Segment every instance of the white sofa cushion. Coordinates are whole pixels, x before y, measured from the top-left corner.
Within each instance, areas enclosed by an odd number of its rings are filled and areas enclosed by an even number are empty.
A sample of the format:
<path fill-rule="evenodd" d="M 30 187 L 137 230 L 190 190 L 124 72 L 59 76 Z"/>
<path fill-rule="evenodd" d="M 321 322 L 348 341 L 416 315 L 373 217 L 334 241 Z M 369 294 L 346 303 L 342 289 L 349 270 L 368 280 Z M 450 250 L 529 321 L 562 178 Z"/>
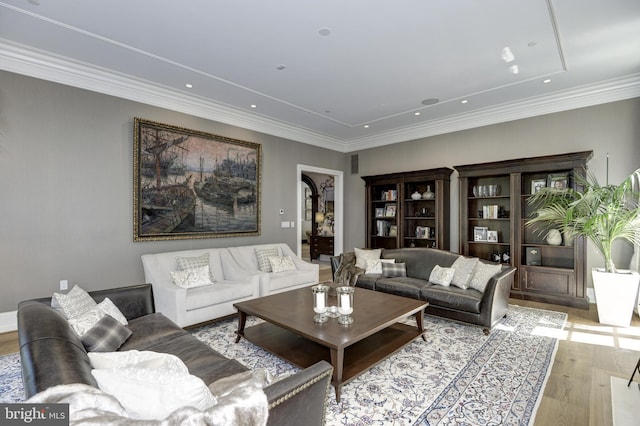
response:
<path fill-rule="evenodd" d="M 231 283 L 217 282 L 214 286 L 216 291 L 210 291 L 208 287 L 191 288 L 187 293 L 186 298 L 186 310 L 189 311 L 225 303 L 252 296 L 254 289 L 252 283 Z"/>

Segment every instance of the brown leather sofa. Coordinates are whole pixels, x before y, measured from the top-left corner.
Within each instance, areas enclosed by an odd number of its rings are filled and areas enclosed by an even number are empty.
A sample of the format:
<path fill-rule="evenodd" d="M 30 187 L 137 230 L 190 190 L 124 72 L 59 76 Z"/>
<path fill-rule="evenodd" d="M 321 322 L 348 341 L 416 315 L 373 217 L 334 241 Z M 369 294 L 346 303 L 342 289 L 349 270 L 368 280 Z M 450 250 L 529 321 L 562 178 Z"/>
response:
<path fill-rule="evenodd" d="M 65 318 L 50 306 L 51 298 L 22 301 L 18 307 L 18 331 L 23 379 L 27 398 L 52 386 L 64 384 L 81 383 L 98 387 L 91 373 L 91 364 L 84 346 Z M 154 301 L 151 284 L 146 284 L 99 291 L 89 293 L 99 303 L 106 297 L 110 298 L 128 320 L 128 327 L 134 333 L 118 350 L 148 350 L 176 355 L 186 364 L 190 373 L 201 378 L 207 385 L 221 378 L 249 370 L 236 360 L 228 359 L 181 328 L 160 313 L 155 313 Z M 264 389 L 269 403 L 268 425 L 324 425 L 325 403 L 332 372 L 331 365 L 322 361 L 310 367 L 273 383 Z"/>
<path fill-rule="evenodd" d="M 437 316 L 481 326 L 485 334 L 501 319 L 506 315 L 508 308 L 508 300 L 516 269 L 509 265 L 503 265 L 501 271 L 489 280 L 483 293 L 471 288 L 463 289 L 453 286 L 446 287 L 428 282 L 431 272 L 435 265 L 449 268 L 460 255 L 449 251 L 427 248 L 403 248 L 399 249 L 383 249 L 381 258 L 394 259 L 396 263 L 405 263 L 407 277 L 385 277 L 380 274 L 365 274 L 360 270 L 355 280 L 355 286 L 364 288 L 427 301 L 429 305 L 425 310 L 425 314 Z M 343 258 L 354 258 L 354 256 L 343 254 L 330 258 L 334 278 Z M 481 259 L 481 262 L 492 263 Z"/>

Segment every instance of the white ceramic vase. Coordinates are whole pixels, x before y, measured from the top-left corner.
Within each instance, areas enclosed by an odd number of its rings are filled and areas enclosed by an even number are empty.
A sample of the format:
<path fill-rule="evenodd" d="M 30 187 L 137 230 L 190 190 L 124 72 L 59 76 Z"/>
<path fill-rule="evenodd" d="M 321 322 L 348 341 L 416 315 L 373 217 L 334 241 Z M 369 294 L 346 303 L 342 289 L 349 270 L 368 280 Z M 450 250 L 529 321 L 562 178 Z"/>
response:
<path fill-rule="evenodd" d="M 596 300 L 599 322 L 603 324 L 621 327 L 629 327 L 635 305 L 638 298 L 638 291 L 640 280 L 640 274 L 636 272 L 619 270 L 618 273 L 610 273 L 598 268 L 592 268 L 592 275 Z"/>
<path fill-rule="evenodd" d="M 553 245 L 556 246 L 561 244 L 562 242 L 562 236 L 559 230 L 555 229 L 551 229 L 548 233 L 546 239 L 546 240 L 549 245 Z"/>

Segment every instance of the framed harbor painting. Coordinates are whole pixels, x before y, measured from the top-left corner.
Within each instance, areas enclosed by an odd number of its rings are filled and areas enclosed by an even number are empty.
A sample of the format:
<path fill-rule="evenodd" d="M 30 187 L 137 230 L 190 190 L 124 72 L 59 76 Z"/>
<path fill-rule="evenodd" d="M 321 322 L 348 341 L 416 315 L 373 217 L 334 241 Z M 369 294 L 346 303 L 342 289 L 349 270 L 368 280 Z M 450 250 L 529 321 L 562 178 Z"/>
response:
<path fill-rule="evenodd" d="M 247 236 L 260 235 L 261 177 L 261 144 L 238 140 L 161 123 L 134 118 L 134 241 L 142 241 Z"/>

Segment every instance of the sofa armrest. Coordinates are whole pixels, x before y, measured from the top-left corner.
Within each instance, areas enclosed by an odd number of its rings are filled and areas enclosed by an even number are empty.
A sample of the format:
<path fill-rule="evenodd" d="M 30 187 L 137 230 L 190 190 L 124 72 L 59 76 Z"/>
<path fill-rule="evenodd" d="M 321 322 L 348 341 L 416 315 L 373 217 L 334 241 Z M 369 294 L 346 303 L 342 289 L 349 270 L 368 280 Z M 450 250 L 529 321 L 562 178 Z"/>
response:
<path fill-rule="evenodd" d="M 505 265 L 500 272 L 491 278 L 487 284 L 481 302 L 481 310 L 483 318 L 483 325 L 489 328 L 503 317 L 506 313 L 508 309 L 508 301 L 514 278 L 516 268 Z"/>
<path fill-rule="evenodd" d="M 267 424 L 272 425 L 319 425 L 325 425 L 325 406 L 333 370 L 330 364 L 325 361 L 321 361 L 293 375 L 284 378 L 268 386 L 264 390 L 269 403 L 269 415 Z"/>
<path fill-rule="evenodd" d="M 292 249 L 286 244 L 281 244 L 280 247 L 284 256 L 290 256 L 295 264 L 297 270 L 313 271 L 317 271 L 319 275 L 319 265 L 315 264 L 305 261 L 298 257 L 296 253 L 294 253 Z"/>

